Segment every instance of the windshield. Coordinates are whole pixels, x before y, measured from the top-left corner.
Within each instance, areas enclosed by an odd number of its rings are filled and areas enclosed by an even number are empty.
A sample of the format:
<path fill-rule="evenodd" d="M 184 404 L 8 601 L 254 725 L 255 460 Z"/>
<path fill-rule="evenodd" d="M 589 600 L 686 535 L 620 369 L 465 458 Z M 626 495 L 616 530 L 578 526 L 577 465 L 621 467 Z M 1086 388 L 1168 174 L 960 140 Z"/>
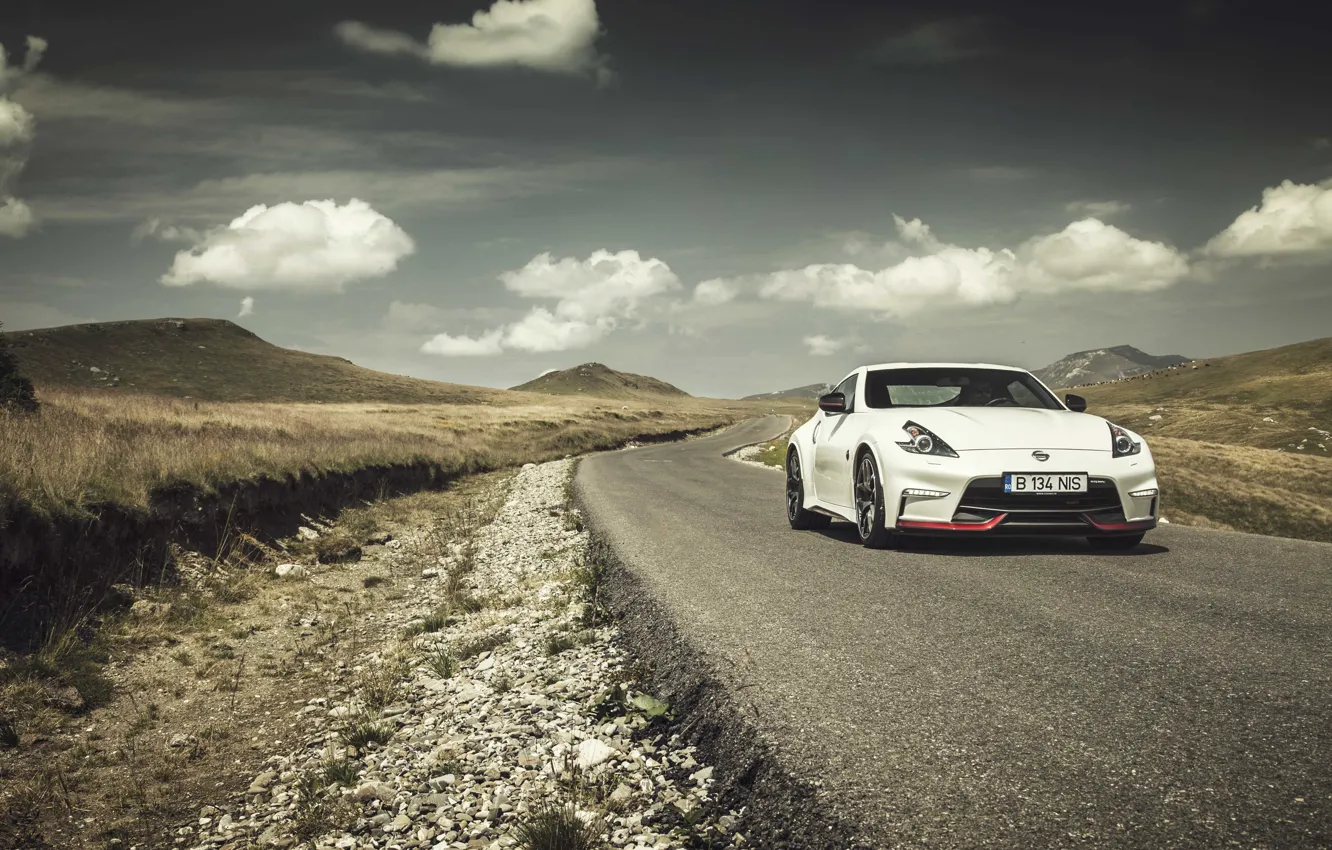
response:
<path fill-rule="evenodd" d="M 1064 409 L 1057 399 L 1027 372 L 1000 369 L 931 367 L 922 368 L 869 370 L 866 375 L 865 401 L 868 408 L 913 407 L 960 407 L 1009 406 L 1057 410 Z"/>

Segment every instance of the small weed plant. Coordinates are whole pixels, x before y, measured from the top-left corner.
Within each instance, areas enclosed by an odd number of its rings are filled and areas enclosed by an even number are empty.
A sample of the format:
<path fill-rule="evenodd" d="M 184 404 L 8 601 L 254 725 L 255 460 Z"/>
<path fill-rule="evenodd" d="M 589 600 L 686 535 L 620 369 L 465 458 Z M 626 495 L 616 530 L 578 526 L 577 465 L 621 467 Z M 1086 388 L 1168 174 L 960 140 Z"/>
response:
<path fill-rule="evenodd" d="M 382 745 L 388 742 L 393 737 L 393 728 L 387 723 L 376 720 L 367 714 L 361 714 L 353 719 L 343 736 L 348 744 L 360 750 L 372 744 L 377 745 Z"/>
<path fill-rule="evenodd" d="M 548 805 L 533 811 L 529 817 L 515 829 L 516 847 L 522 850 L 597 850 L 606 846 L 601 837 L 603 827 L 599 818 L 584 822 L 572 804 L 558 806 Z"/>

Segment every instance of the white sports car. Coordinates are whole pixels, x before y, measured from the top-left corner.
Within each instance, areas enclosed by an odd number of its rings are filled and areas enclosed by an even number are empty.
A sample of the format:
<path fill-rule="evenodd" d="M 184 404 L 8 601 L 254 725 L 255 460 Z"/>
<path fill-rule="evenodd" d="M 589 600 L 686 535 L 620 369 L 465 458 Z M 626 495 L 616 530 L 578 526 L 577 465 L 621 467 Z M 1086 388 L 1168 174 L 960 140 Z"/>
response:
<path fill-rule="evenodd" d="M 989 364 L 897 363 L 859 367 L 819 401 L 819 412 L 793 432 L 786 459 L 788 520 L 794 529 L 824 528 L 834 517 L 855 523 L 865 547 L 885 548 L 899 535 L 1057 534 L 1082 536 L 1099 549 L 1131 549 L 1157 524 L 1160 493 L 1152 455 L 1141 436 L 1085 411 L 1086 399 L 1068 394 L 1063 402 L 1026 370 Z"/>

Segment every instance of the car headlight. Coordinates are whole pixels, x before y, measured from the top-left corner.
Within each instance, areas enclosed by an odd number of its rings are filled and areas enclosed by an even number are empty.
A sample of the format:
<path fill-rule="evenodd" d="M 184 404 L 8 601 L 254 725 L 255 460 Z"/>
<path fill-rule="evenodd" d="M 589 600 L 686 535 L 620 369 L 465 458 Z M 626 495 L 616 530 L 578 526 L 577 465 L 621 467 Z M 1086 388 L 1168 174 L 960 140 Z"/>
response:
<path fill-rule="evenodd" d="M 1141 450 L 1141 443 L 1133 440 L 1127 431 L 1112 423 L 1108 423 L 1112 437 L 1112 443 L 1113 457 L 1120 457 L 1138 454 Z"/>
<path fill-rule="evenodd" d="M 903 429 L 909 439 L 897 443 L 903 450 L 912 453 L 937 456 L 958 457 L 957 453 L 946 443 L 927 429 L 913 422 L 909 421 L 904 424 Z"/>

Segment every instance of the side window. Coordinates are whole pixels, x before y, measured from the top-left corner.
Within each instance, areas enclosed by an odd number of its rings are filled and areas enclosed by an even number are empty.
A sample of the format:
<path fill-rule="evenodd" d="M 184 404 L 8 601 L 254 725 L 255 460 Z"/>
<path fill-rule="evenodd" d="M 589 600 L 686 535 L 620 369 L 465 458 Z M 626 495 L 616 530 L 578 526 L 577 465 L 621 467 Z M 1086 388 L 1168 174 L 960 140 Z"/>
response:
<path fill-rule="evenodd" d="M 858 381 L 858 372 L 848 377 L 833 390 L 835 392 L 843 393 L 846 400 L 846 412 L 850 412 L 854 411 L 855 405 L 855 397 Z"/>
<path fill-rule="evenodd" d="M 1021 381 L 1014 381 L 1008 385 L 1007 389 L 1012 399 L 1019 405 L 1025 407 L 1040 408 L 1045 406 L 1037 396 Z"/>

